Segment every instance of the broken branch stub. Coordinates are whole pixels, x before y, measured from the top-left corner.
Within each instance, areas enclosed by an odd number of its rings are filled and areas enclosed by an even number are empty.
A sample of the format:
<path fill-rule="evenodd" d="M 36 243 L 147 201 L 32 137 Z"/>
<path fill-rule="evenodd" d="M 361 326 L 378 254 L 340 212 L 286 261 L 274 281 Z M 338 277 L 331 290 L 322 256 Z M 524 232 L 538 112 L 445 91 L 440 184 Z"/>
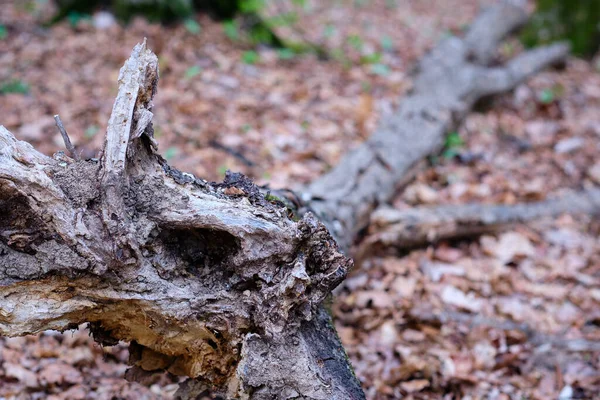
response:
<path fill-rule="evenodd" d="M 24 335 L 51 329 L 64 331 L 87 321 L 96 340 L 110 345 L 119 340 L 131 341 L 134 372 L 165 370 L 196 379 L 185 387 L 207 386 L 229 397 L 258 399 L 285 393 L 286 398 L 304 395 L 317 399 L 364 398 L 340 347 L 330 346 L 335 330 L 313 328 L 313 321 L 322 322 L 320 303 L 342 281 L 353 262 L 341 254 L 327 230 L 311 213 L 296 222 L 288 218 L 285 208 L 268 202 L 252 182 L 240 174 L 228 174 L 223 184 L 212 184 L 169 167 L 155 151 L 152 126 L 152 101 L 158 81 L 157 58 L 143 43 L 136 46 L 119 74 L 119 92 L 109 121 L 103 155 L 99 161 L 76 161 L 66 158 L 50 158 L 41 154 L 0 126 L 0 334 L 6 336 Z M 324 343 L 338 358 L 321 357 L 318 346 Z M 342 368 L 331 368 L 332 363 L 340 363 Z"/>

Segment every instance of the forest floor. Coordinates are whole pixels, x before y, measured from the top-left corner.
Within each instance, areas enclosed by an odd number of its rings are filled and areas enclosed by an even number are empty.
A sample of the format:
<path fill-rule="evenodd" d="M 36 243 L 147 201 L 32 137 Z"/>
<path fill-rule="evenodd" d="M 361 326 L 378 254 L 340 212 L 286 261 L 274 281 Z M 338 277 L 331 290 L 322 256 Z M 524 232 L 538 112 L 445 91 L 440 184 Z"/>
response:
<path fill-rule="evenodd" d="M 174 166 L 210 180 L 221 180 L 226 169 L 243 172 L 262 184 L 294 188 L 310 181 L 334 165 L 346 151 L 361 143 L 375 128 L 379 119 L 392 111 L 411 84 L 410 69 L 429 48 L 449 34 L 460 34 L 486 0 L 414 0 L 405 4 L 382 0 L 322 2 L 298 24 L 337 57 L 323 61 L 312 55 L 286 55 L 268 48 L 251 49 L 226 35 L 222 24 L 199 14 L 199 30 L 182 25 L 163 27 L 137 18 L 126 27 L 115 24 L 103 27 L 100 19 L 63 22 L 45 30 L 39 23 L 52 12 L 47 2 L 0 2 L 0 74 L 0 124 L 48 155 L 64 148 L 51 116 L 59 114 L 83 158 L 97 155 L 116 91 L 117 73 L 135 44 L 147 36 L 149 47 L 159 55 L 161 78 L 155 104 L 155 131 L 162 153 Z M 369 399 L 600 399 L 600 222 L 586 215 L 566 215 L 513 227 L 498 234 L 440 243 L 411 251 L 383 249 L 363 258 L 338 290 L 333 307 L 337 329 Z M 392 204 L 397 207 L 475 202 L 510 204 L 540 200 L 569 189 L 583 189 L 600 183 L 600 63 L 571 58 L 564 69 L 544 72 L 468 116 L 456 133 L 450 132 L 446 152 L 433 157 Z M 176 378 L 165 376 L 147 387 L 122 380 L 128 355 L 124 345 L 101 348 L 83 330 L 0 340 L 0 399 L 169 399 L 176 387 Z M 517 41 L 509 41 L 499 52 L 499 57 L 511 56 L 522 50 Z"/>

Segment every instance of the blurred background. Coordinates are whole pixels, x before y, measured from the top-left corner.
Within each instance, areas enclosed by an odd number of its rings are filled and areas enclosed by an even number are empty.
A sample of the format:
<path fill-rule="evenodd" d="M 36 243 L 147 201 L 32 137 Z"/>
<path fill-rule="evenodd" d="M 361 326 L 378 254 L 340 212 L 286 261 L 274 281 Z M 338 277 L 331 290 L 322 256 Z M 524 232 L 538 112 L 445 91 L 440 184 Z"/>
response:
<path fill-rule="evenodd" d="M 411 87 L 411 71 L 420 57 L 446 36 L 461 35 L 478 12 L 496 0 L 96 0 L 0 0 L 0 122 L 20 140 L 26 140 L 47 155 L 65 149 L 52 117 L 59 114 L 74 143 L 85 159 L 97 156 L 117 89 L 118 72 L 134 45 L 147 37 L 149 47 L 158 55 L 161 75 L 155 106 L 154 128 L 160 152 L 173 166 L 209 180 L 221 181 L 227 169 L 244 173 L 260 184 L 296 189 L 330 169 L 344 153 L 364 141 Z M 440 243 L 413 251 L 382 248 L 359 261 L 332 304 L 336 326 L 369 399 L 600 399 L 600 353 L 598 347 L 573 350 L 568 344 L 577 339 L 596 344 L 600 339 L 600 225 L 591 216 L 564 216 L 512 228 L 496 235 Z M 549 195 L 600 184 L 600 62 L 600 0 L 541 0 L 528 2 L 533 16 L 528 26 L 498 49 L 498 61 L 513 57 L 528 47 L 559 40 L 571 41 L 573 54 L 563 69 L 544 72 L 470 114 L 458 130 L 448 134 L 443 152 L 430 158 L 414 180 L 393 202 L 394 208 L 474 202 L 509 204 L 545 199 Z M 0 398 L 37 399 L 159 399 L 172 397 L 178 378 L 166 375 L 143 385 L 122 380 L 128 355 L 123 346 L 99 347 L 82 330 L 61 334 L 50 332 L 23 338 L 0 339 Z M 548 342 L 559 344 L 549 351 Z"/>

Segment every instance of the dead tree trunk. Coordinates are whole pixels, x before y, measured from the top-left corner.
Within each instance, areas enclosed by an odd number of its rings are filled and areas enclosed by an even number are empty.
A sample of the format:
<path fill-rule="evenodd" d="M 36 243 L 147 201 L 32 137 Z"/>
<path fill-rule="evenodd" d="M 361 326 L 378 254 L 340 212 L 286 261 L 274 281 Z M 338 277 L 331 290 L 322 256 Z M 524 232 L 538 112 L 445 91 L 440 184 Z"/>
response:
<path fill-rule="evenodd" d="M 503 2 L 482 15 L 464 39 L 447 39 L 422 61 L 415 79 L 415 88 L 391 119 L 383 122 L 375 134 L 329 173 L 309 186 L 301 197 L 325 224 L 308 212 L 295 222 L 279 201 L 270 201 L 244 175 L 228 174 L 223 183 L 213 184 L 171 168 L 157 152 L 152 129 L 152 99 L 156 91 L 158 76 L 156 56 L 142 44 L 137 46 L 119 74 L 120 89 L 108 125 L 104 150 L 99 160 L 77 161 L 63 155 L 47 158 L 0 126 L 0 335 L 24 335 L 48 329 L 66 330 L 87 321 L 96 340 L 110 345 L 119 339 L 131 342 L 132 376 L 162 370 L 194 378 L 181 387 L 180 396 L 190 398 L 209 388 L 234 399 L 364 399 L 363 394 L 322 302 L 347 274 L 353 262 L 339 251 L 334 238 L 345 251 L 376 205 L 387 201 L 413 164 L 440 147 L 444 133 L 460 120 L 479 97 L 506 91 L 540 69 L 564 58 L 568 49 L 560 44 L 523 54 L 503 67 L 486 68 L 500 40 L 527 19 L 523 9 Z"/>

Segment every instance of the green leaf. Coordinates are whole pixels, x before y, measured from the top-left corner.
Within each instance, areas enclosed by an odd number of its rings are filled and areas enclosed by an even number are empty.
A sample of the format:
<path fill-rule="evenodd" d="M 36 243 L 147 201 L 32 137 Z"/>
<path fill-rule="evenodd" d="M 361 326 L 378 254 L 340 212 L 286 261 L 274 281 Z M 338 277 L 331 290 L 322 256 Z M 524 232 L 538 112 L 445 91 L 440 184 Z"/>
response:
<path fill-rule="evenodd" d="M 26 82 L 16 79 L 12 79 L 14 80 L 7 81 L 0 84 L 0 94 L 7 94 L 11 93 L 24 94 L 29 94 L 29 86 Z"/>
<path fill-rule="evenodd" d="M 381 46 L 383 50 L 388 52 L 393 50 L 394 48 L 394 46 L 393 41 L 391 37 L 386 35 L 381 38 Z"/>
<path fill-rule="evenodd" d="M 0 24 L 0 40 L 1 40 L 5 39 L 8 35 L 8 33 L 6 27 L 4 25 Z"/>
<path fill-rule="evenodd" d="M 259 12 L 263 7 L 264 9 L 264 4 L 263 0 L 239 0 L 239 1 L 238 5 L 241 12 L 244 13 L 248 14 L 255 13 Z"/>
<path fill-rule="evenodd" d="M 87 127 L 84 133 L 84 136 L 87 138 L 91 138 L 93 137 L 99 132 L 100 128 L 96 125 L 91 125 Z"/>
<path fill-rule="evenodd" d="M 76 11 L 70 11 L 67 15 L 67 19 L 69 23 L 73 28 L 77 26 L 80 21 L 85 20 L 90 20 L 91 18 L 90 14 L 80 13 Z"/>
<path fill-rule="evenodd" d="M 282 48 L 284 49 L 279 49 L 277 52 L 279 59 L 284 60 L 289 60 L 295 57 L 295 53 L 293 50 L 286 48 Z"/>
<path fill-rule="evenodd" d="M 230 169 L 225 165 L 221 165 L 218 169 L 218 174 L 223 177 L 227 174 L 225 173 Z"/>
<path fill-rule="evenodd" d="M 443 151 L 442 156 L 443 158 L 448 160 L 453 158 L 458 155 L 459 152 L 454 148 L 448 148 Z"/>
<path fill-rule="evenodd" d="M 327 24 L 324 29 L 323 33 L 326 38 L 330 38 L 331 37 L 335 34 L 336 30 L 336 28 L 335 26 L 331 24 Z"/>
<path fill-rule="evenodd" d="M 364 55 L 360 57 L 360 62 L 363 64 L 375 64 L 380 62 L 382 57 L 382 54 L 378 52 L 367 55 Z"/>
<path fill-rule="evenodd" d="M 245 51 L 242 55 L 242 61 L 247 64 L 254 64 L 258 62 L 260 58 L 259 54 L 255 51 L 251 50 L 247 51 Z"/>
<path fill-rule="evenodd" d="M 170 160 L 174 158 L 177 154 L 177 148 L 175 147 L 170 147 L 165 151 L 164 156 L 164 158 L 169 161 Z"/>
<path fill-rule="evenodd" d="M 349 35 L 347 39 L 348 44 L 355 48 L 355 49 L 359 51 L 361 50 L 363 46 L 363 42 L 362 38 L 358 35 L 354 34 L 355 35 Z"/>
<path fill-rule="evenodd" d="M 185 77 L 186 79 L 190 79 L 198 75 L 202 72 L 202 68 L 196 65 L 188 68 L 185 72 Z"/>
<path fill-rule="evenodd" d="M 201 32 L 201 28 L 199 24 L 193 19 L 189 18 L 191 19 L 187 19 L 184 21 L 184 25 L 187 31 L 192 34 L 196 35 L 200 33 Z"/>
<path fill-rule="evenodd" d="M 379 63 L 371 65 L 371 73 L 375 74 L 376 75 L 384 76 L 389 75 L 390 71 L 390 69 L 387 65 Z"/>
<path fill-rule="evenodd" d="M 232 40 L 238 40 L 239 38 L 239 34 L 237 22 L 232 20 L 231 20 L 223 22 L 223 26 L 224 32 L 226 36 Z"/>
<path fill-rule="evenodd" d="M 450 149 L 460 147 L 464 145 L 464 141 L 458 133 L 459 132 L 452 132 L 447 135 L 444 146 L 448 149 Z"/>
<path fill-rule="evenodd" d="M 541 91 L 538 96 L 538 99 L 541 103 L 546 104 L 551 104 L 555 99 L 555 94 L 553 90 L 549 88 L 546 88 Z"/>

